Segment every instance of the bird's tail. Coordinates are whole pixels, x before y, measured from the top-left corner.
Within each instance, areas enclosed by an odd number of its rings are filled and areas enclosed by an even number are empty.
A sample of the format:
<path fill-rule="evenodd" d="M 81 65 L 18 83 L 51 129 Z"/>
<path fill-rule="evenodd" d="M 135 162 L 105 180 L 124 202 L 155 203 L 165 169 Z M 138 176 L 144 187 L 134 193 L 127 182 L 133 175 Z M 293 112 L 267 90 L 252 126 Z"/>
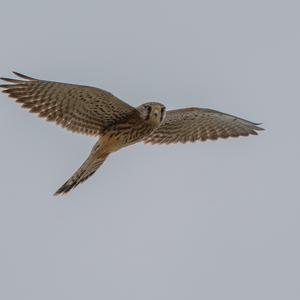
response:
<path fill-rule="evenodd" d="M 100 142 L 98 141 L 93 148 L 89 156 L 75 173 L 54 193 L 55 196 L 69 192 L 71 189 L 75 188 L 78 184 L 83 182 L 96 172 L 96 171 L 103 163 L 107 157 L 108 157 L 109 153 L 102 153 L 100 145 Z"/>

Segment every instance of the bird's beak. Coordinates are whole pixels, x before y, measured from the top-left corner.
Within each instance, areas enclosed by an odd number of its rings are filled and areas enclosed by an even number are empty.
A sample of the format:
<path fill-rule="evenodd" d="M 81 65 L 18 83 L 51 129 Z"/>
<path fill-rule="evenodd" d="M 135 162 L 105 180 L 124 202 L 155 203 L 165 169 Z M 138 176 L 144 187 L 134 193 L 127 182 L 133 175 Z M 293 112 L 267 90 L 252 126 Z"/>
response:
<path fill-rule="evenodd" d="M 153 112 L 155 116 L 158 116 L 160 112 L 160 109 L 158 108 L 154 108 Z"/>

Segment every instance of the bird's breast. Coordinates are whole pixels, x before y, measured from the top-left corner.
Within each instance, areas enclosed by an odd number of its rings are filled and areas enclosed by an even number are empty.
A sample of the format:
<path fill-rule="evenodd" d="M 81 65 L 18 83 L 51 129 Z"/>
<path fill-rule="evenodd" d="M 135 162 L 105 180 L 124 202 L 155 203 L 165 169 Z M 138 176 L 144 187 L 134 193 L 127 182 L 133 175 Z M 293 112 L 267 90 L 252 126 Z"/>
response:
<path fill-rule="evenodd" d="M 115 148 L 114 152 L 115 151 L 119 149 L 141 141 L 153 131 L 157 127 L 151 126 L 151 124 L 143 123 L 145 124 L 118 124 L 111 128 L 105 135 L 106 140 Z"/>

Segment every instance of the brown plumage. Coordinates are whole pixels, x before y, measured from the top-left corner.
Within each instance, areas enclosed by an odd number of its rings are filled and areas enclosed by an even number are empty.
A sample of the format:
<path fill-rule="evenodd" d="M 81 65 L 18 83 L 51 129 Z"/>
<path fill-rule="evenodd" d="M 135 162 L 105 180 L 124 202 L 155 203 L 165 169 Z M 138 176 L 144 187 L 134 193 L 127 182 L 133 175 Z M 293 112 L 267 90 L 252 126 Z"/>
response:
<path fill-rule="evenodd" d="M 115 97 L 110 93 L 106 91 L 92 87 L 33 79 L 19 73 L 13 72 L 18 76 L 26 80 L 20 80 L 5 78 L 0 78 L 13 84 L 1 85 L 3 92 L 8 94 L 11 97 L 17 99 L 16 102 L 22 103 L 22 107 L 29 109 L 30 112 L 37 113 L 40 117 L 44 118 L 48 121 L 52 121 L 65 128 L 79 133 L 98 136 L 102 134 L 104 129 L 113 124 L 122 120 L 132 114 L 136 109 Z"/>
<path fill-rule="evenodd" d="M 165 120 L 161 126 L 156 130 L 144 139 L 144 143 L 162 144 L 194 142 L 198 140 L 204 141 L 209 140 L 215 140 L 219 138 L 237 137 L 240 136 L 257 135 L 257 131 L 262 130 L 263 129 L 257 126 L 261 124 L 255 123 L 227 114 L 210 109 L 198 108 L 183 108 L 185 109 L 172 110 L 167 112 Z"/>
<path fill-rule="evenodd" d="M 146 143 L 163 144 L 193 142 L 199 140 L 204 141 L 208 139 L 214 140 L 220 138 L 256 135 L 258 130 L 264 130 L 258 124 L 230 115 L 210 109 L 194 108 L 185 108 L 166 112 L 164 105 L 154 102 L 145 103 L 135 108 L 124 102 L 105 90 L 92 87 L 41 80 L 33 78 L 14 72 L 20 79 L 0 78 L 10 83 L 0 85 L 4 92 L 30 111 L 47 120 L 55 123 L 71 131 L 98 137 L 99 139 L 93 148 L 88 158 L 67 182 L 57 191 L 55 195 L 66 193 L 91 176 L 103 163 L 109 154 L 129 145 L 142 141 Z"/>

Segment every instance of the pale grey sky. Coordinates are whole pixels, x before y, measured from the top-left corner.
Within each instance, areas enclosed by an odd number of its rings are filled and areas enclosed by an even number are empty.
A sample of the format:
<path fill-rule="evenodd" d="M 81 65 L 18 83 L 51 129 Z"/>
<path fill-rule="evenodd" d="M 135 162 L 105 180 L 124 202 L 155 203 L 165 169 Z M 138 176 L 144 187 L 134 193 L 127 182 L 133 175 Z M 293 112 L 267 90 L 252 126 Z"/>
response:
<path fill-rule="evenodd" d="M 69 133 L 24 111 L 4 94 L 0 95 L 1 170 L 0 175 L 0 299 L 11 300 L 75 300 L 79 299 L 178 300 L 231 300 L 300 299 L 299 182 L 299 115 L 300 105 L 299 72 L 300 68 L 299 1 L 223 1 L 219 0 L 191 1 L 26 1 L 4 1 L 1 5 L 1 69 L 0 76 L 11 76 L 11 69 L 38 78 L 97 86 L 106 89 L 134 106 L 151 99 L 162 102 L 169 108 L 196 106 L 213 108 L 257 122 L 262 122 L 267 131 L 255 137 L 183 145 L 163 146 L 135 145 L 112 155 L 96 174 L 66 197 L 55 198 L 51 195 L 80 165 L 96 141 L 91 138 Z"/>

